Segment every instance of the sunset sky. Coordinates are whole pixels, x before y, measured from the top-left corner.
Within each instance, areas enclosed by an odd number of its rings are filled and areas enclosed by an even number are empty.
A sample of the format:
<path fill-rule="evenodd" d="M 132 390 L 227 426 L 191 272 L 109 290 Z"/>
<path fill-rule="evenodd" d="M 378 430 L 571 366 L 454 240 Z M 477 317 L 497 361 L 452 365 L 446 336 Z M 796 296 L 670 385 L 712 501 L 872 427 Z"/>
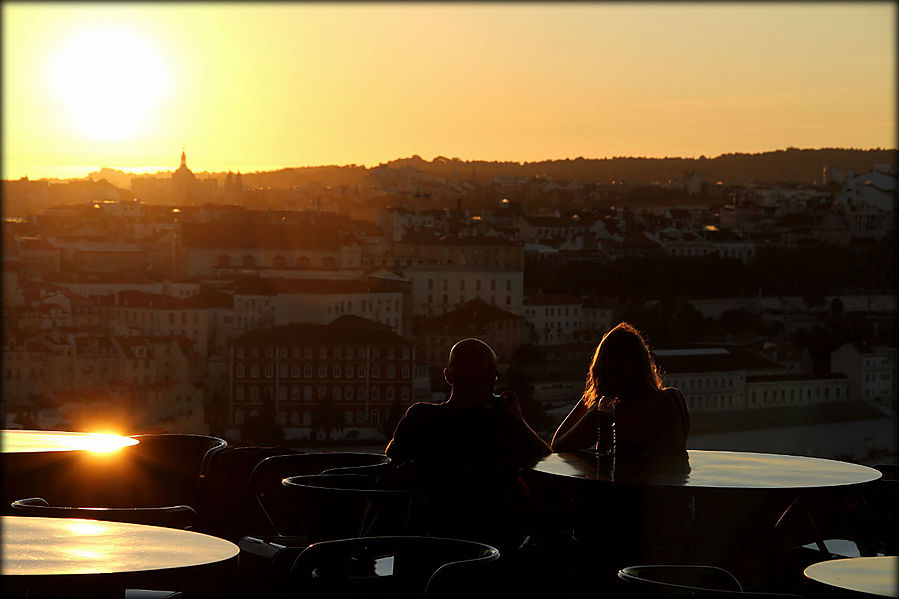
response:
<path fill-rule="evenodd" d="M 76 3 L 2 3 L 2 178 L 82 176 L 102 166 L 138 171 L 176 168 L 183 145 L 193 171 L 256 170 L 308 165 L 377 163 L 406 156 L 525 161 L 583 156 L 713 156 L 727 152 L 756 152 L 789 147 L 896 147 L 896 3 L 733 3 L 403 4 Z"/>

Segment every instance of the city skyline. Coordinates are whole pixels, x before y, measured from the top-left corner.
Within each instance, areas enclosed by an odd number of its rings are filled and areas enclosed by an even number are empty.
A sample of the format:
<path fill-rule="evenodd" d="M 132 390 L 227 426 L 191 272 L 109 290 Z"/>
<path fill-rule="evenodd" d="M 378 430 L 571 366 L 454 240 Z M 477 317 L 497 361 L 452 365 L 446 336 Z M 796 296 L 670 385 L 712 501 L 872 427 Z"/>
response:
<path fill-rule="evenodd" d="M 187 146 L 193 171 L 255 171 L 307 165 L 354 164 L 369 166 L 417 153 L 428 161 L 439 155 L 467 160 L 533 161 L 570 158 L 713 156 L 730 152 L 763 152 L 789 147 L 895 148 L 895 6 L 890 3 L 842 4 L 656 4 L 476 5 L 378 4 L 367 6 L 300 4 L 249 5 L 49 4 L 8 2 L 3 4 L 3 178 L 79 177 L 102 166 L 137 172 L 174 169 L 172 154 Z"/>

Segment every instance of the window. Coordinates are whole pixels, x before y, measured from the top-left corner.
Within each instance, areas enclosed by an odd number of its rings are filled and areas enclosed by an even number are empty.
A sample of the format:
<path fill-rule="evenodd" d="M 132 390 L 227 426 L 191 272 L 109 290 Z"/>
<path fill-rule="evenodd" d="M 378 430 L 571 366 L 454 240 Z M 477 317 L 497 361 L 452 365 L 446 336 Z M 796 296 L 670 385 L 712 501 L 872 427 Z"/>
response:
<path fill-rule="evenodd" d="M 371 413 L 371 424 L 377 426 L 379 425 L 379 414 L 377 410 L 372 410 Z"/>
<path fill-rule="evenodd" d="M 406 379 L 408 379 L 410 375 L 410 367 L 407 365 L 403 365 L 401 371 L 401 378 Z"/>
<path fill-rule="evenodd" d="M 251 365 L 251 377 L 254 378 L 258 378 L 259 376 L 259 368 L 258 364 L 255 364 Z"/>
<path fill-rule="evenodd" d="M 311 378 L 313 375 L 313 370 L 311 365 L 310 364 L 306 364 L 303 368 L 303 376 L 307 378 Z"/>
<path fill-rule="evenodd" d="M 332 378 L 340 378 L 342 370 L 340 365 L 339 364 L 335 364 L 332 368 Z"/>
<path fill-rule="evenodd" d="M 386 369 L 386 374 L 387 378 L 394 378 L 395 374 L 395 369 L 393 365 L 388 365 Z"/>
<path fill-rule="evenodd" d="M 313 354 L 313 351 L 311 347 L 308 347 L 304 348 L 304 358 L 308 359 L 312 358 Z"/>
<path fill-rule="evenodd" d="M 306 401 L 311 401 L 312 399 L 312 386 L 309 385 L 305 385 L 303 391 L 303 399 Z"/>
<path fill-rule="evenodd" d="M 258 386 L 254 385 L 253 384 L 250 388 L 250 400 L 253 401 L 258 401 L 259 397 L 259 390 Z"/>
<path fill-rule="evenodd" d="M 265 378 L 272 378 L 274 374 L 274 369 L 273 365 L 269 364 L 265 364 Z"/>
<path fill-rule="evenodd" d="M 299 365 L 298 364 L 294 364 L 291 368 L 291 377 L 294 378 L 300 378 L 301 374 L 301 370 Z"/>
<path fill-rule="evenodd" d="M 236 368 L 236 377 L 239 378 L 244 378 L 245 376 L 245 366 L 242 364 L 238 364 Z"/>
<path fill-rule="evenodd" d="M 327 348 L 323 347 L 322 346 L 319 350 L 319 358 L 322 359 L 327 359 Z"/>
<path fill-rule="evenodd" d="M 340 401 L 341 399 L 341 388 L 340 386 L 334 385 L 332 388 L 332 399 L 335 401 Z"/>
<path fill-rule="evenodd" d="M 321 378 L 326 378 L 327 376 L 327 366 L 323 364 L 321 364 L 318 369 L 318 377 Z"/>
<path fill-rule="evenodd" d="M 395 400 L 395 390 L 393 386 L 388 386 L 386 389 L 386 400 L 391 401 Z"/>
<path fill-rule="evenodd" d="M 354 389 L 352 385 L 348 385 L 344 387 L 344 399 L 347 401 L 352 401 L 353 399 L 353 393 Z"/>
<path fill-rule="evenodd" d="M 371 368 L 371 374 L 372 378 L 379 378 L 380 376 L 380 369 L 379 365 L 373 365 Z"/>
<path fill-rule="evenodd" d="M 408 401 L 409 399 L 410 394 L 408 386 L 405 386 L 401 387 L 401 397 L 403 401 Z"/>
<path fill-rule="evenodd" d="M 295 359 L 299 359 L 301 354 L 300 349 L 299 347 L 293 347 L 291 353 L 293 358 Z"/>
<path fill-rule="evenodd" d="M 371 388 L 371 400 L 374 401 L 378 401 L 379 399 L 379 388 L 376 386 Z"/>
<path fill-rule="evenodd" d="M 238 385 L 235 389 L 235 401 L 241 402 L 245 400 L 245 390 L 243 385 Z"/>
<path fill-rule="evenodd" d="M 327 390 L 326 386 L 320 385 L 318 388 L 318 399 L 321 400 L 326 398 L 327 396 Z"/>
<path fill-rule="evenodd" d="M 288 374 L 288 366 L 285 364 L 281 364 L 279 367 L 279 377 L 283 378 L 287 378 Z"/>
<path fill-rule="evenodd" d="M 332 357 L 335 358 L 340 358 L 341 356 L 341 351 L 340 347 L 334 347 L 332 351 Z"/>
<path fill-rule="evenodd" d="M 353 359 L 354 355 L 354 351 L 353 347 L 348 347 L 347 349 L 346 347 L 345 357 L 348 359 Z"/>
<path fill-rule="evenodd" d="M 365 378 L 366 374 L 366 366 L 364 365 L 359 365 L 356 370 L 357 370 L 357 377 L 360 378 Z"/>
<path fill-rule="evenodd" d="M 347 364 L 344 369 L 344 377 L 347 378 L 352 378 L 354 374 L 354 368 L 352 364 Z"/>
<path fill-rule="evenodd" d="M 288 396 L 288 389 L 286 385 L 280 385 L 279 388 L 279 401 L 286 401 Z"/>
<path fill-rule="evenodd" d="M 360 400 L 364 400 L 366 397 L 366 387 L 363 385 L 359 385 L 357 388 L 357 398 Z"/>
<path fill-rule="evenodd" d="M 291 388 L 291 401 L 299 401 L 300 399 L 300 386 L 298 385 L 292 385 Z"/>

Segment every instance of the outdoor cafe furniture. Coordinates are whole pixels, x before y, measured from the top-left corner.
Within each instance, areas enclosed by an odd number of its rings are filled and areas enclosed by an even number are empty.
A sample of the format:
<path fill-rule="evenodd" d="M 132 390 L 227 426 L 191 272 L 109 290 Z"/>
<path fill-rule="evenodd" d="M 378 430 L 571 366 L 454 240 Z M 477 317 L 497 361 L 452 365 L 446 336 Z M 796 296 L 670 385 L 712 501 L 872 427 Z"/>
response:
<path fill-rule="evenodd" d="M 776 527 L 780 517 L 798 498 L 823 497 L 858 489 L 877 481 L 881 475 L 877 470 L 856 464 L 801 456 L 727 451 L 687 450 L 686 455 L 655 458 L 598 455 L 590 451 L 552 454 L 537 462 L 532 468 L 536 483 L 558 496 L 574 497 L 582 506 L 620 495 L 628 498 L 663 493 L 666 499 L 677 498 L 694 501 L 696 521 L 687 539 L 686 562 L 737 568 L 741 579 L 762 580 L 775 572 L 767 564 L 777 558 L 783 530 Z M 654 514 L 641 513 L 637 516 L 653 518 Z"/>
<path fill-rule="evenodd" d="M 412 497 L 409 491 L 403 490 L 379 488 L 376 483 L 364 476 L 356 474 L 320 474 L 305 476 L 294 476 L 283 479 L 283 484 L 293 502 L 309 543 L 342 538 L 351 538 L 384 534 L 407 534 Z"/>
<path fill-rule="evenodd" d="M 347 597 L 390 598 L 488 596 L 490 570 L 497 562 L 500 553 L 495 547 L 473 541 L 432 537 L 406 536 L 380 536 L 324 541 L 310 545 L 297 557 L 291 572 L 291 589 L 296 596 L 305 598 L 324 597 Z"/>
<path fill-rule="evenodd" d="M 124 522 L 184 529 L 189 529 L 194 526 L 197 514 L 194 509 L 186 505 L 151 507 L 83 507 L 51 506 L 45 499 L 38 497 L 32 497 L 13 501 L 11 506 L 15 515 L 25 516 L 90 519 L 95 520 Z"/>
<path fill-rule="evenodd" d="M 765 599 L 788 598 L 800 599 L 800 595 L 745 591 L 740 582 L 729 571 L 713 566 L 687 565 L 652 565 L 627 566 L 618 572 L 618 578 L 634 591 L 633 596 L 648 597 L 680 597 L 698 599 L 704 598 Z"/>
<path fill-rule="evenodd" d="M 880 557 L 863 557 L 823 561 L 809 566 L 805 569 L 804 574 L 809 583 L 809 596 L 834 597 L 899 597 L 899 556 L 882 556 Z"/>
<path fill-rule="evenodd" d="M 85 497 L 95 486 L 91 472 L 116 471 L 120 462 L 118 453 L 124 448 L 138 444 L 138 440 L 116 435 L 61 431 L 21 430 L 2 429 L 0 433 L 0 449 L 2 457 L 2 481 L 3 513 L 10 514 L 10 503 L 17 499 L 36 496 L 52 496 L 63 492 L 66 499 L 78 500 Z M 96 490 L 102 495 L 103 488 Z"/>
<path fill-rule="evenodd" d="M 328 470 L 339 469 L 339 472 L 350 473 L 354 470 L 342 470 L 348 468 L 362 468 L 362 472 L 372 478 L 376 478 L 382 468 L 390 464 L 390 459 L 383 454 L 352 452 L 319 452 L 315 453 L 288 454 L 267 457 L 257 464 L 250 475 L 249 486 L 260 510 L 271 527 L 270 531 L 257 531 L 259 535 L 268 536 L 273 535 L 282 541 L 289 542 L 291 537 L 301 537 L 305 534 L 298 520 L 298 515 L 282 482 L 286 478 L 291 476 L 316 475 Z"/>
<path fill-rule="evenodd" d="M 237 564 L 238 547 L 229 541 L 196 532 L 137 524 L 78 519 L 13 516 L 2 516 L 2 582 L 5 596 L 52 597 L 64 596 L 109 597 L 122 597 L 126 589 L 170 589 L 201 596 L 219 596 L 228 589 Z"/>

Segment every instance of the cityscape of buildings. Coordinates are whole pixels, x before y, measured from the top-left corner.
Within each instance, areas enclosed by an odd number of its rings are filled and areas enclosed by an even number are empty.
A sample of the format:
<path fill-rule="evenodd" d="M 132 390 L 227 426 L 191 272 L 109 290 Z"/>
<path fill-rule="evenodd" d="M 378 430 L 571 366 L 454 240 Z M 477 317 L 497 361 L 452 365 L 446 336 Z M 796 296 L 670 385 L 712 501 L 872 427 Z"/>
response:
<path fill-rule="evenodd" d="M 403 410 L 414 401 L 442 401 L 448 390 L 441 376 L 449 347 L 463 337 L 481 337 L 497 351 L 503 386 L 516 389 L 548 433 L 583 391 L 587 365 L 603 333 L 624 318 L 648 333 L 666 384 L 683 389 L 698 431 L 773 425 L 798 419 L 895 418 L 897 407 L 896 294 L 892 284 L 829 280 L 824 289 L 756 289 L 734 295 L 722 279 L 717 293 L 646 286 L 637 294 L 624 290 L 640 271 L 615 279 L 616 265 L 672 264 L 697 271 L 736 272 L 767 256 L 824 248 L 856 258 L 871 248 L 892 247 L 895 234 L 896 178 L 893 165 L 875 165 L 860 174 L 828 165 L 817 182 L 732 184 L 704 180 L 694 171 L 664 183 L 561 181 L 548 176 L 434 177 L 412 167 L 373 167 L 363 182 L 282 188 L 249 186 L 240 174 L 228 173 L 222 181 L 193 175 L 184 152 L 172 176 L 133 178 L 128 189 L 103 180 L 16 180 L 3 182 L 3 386 L 5 427 L 213 433 L 233 439 L 287 442 L 330 439 L 385 441 Z"/>

